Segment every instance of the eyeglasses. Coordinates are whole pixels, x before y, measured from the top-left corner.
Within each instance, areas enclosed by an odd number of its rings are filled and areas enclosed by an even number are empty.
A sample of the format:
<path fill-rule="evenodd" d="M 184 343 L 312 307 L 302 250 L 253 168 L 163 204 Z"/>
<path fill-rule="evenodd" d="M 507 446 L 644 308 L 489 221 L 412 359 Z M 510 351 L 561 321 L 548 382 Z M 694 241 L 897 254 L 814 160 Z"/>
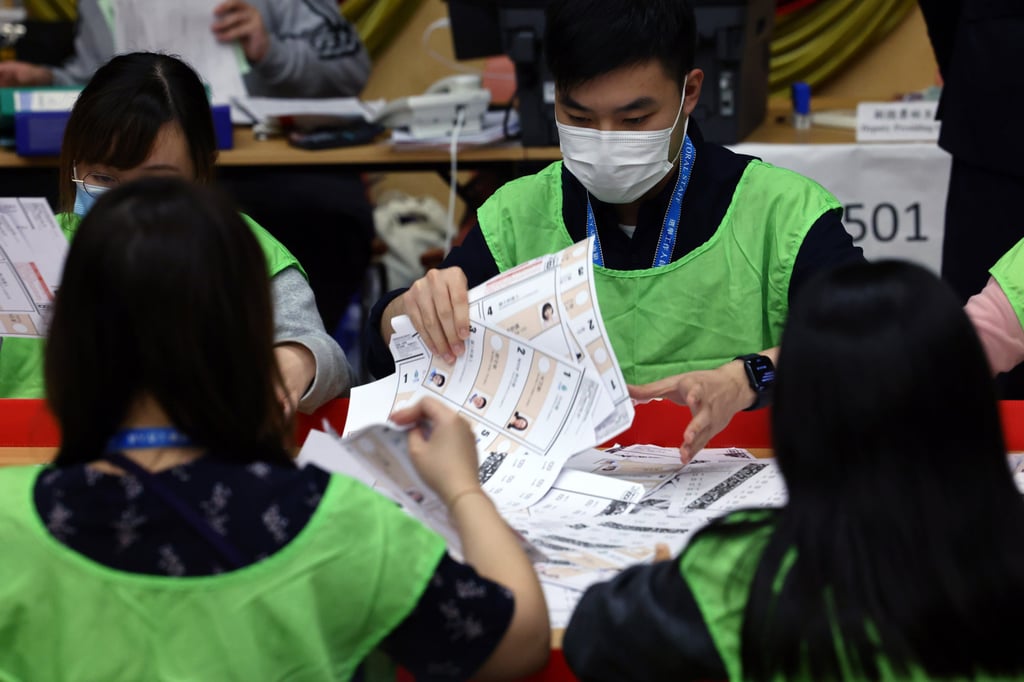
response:
<path fill-rule="evenodd" d="M 94 197 L 98 197 L 106 191 L 115 187 L 119 184 L 119 179 L 109 174 L 98 172 L 91 172 L 81 179 L 78 178 L 77 167 L 73 164 L 73 173 L 72 182 L 81 185 L 87 194 Z"/>

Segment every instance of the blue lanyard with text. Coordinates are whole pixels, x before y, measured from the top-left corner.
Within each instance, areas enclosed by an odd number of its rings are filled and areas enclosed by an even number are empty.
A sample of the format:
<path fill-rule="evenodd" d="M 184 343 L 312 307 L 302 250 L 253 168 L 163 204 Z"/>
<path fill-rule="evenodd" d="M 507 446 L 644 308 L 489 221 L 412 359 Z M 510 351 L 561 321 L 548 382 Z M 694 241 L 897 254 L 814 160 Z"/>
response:
<path fill-rule="evenodd" d="M 153 428 L 140 428 L 124 429 L 115 433 L 107 442 L 105 452 L 118 452 L 125 449 L 176 447 L 190 447 L 194 445 L 192 439 L 175 427 L 155 427 Z"/>
<path fill-rule="evenodd" d="M 696 155 L 695 148 L 688 135 L 684 139 L 679 174 L 664 220 L 652 266 L 655 268 L 670 264 L 676 241 L 683 198 L 687 189 Z M 603 252 L 597 230 L 596 221 L 588 192 L 587 199 L 587 237 L 594 237 L 593 264 L 601 267 L 604 266 Z"/>

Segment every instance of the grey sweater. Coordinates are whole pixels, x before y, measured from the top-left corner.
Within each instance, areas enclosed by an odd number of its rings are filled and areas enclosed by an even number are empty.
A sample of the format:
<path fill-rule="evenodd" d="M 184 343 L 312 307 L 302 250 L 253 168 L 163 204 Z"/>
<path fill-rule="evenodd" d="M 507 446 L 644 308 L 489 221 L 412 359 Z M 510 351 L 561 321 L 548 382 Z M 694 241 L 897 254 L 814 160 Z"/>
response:
<path fill-rule="evenodd" d="M 326 333 L 317 309 L 313 292 L 305 278 L 297 268 L 287 267 L 270 280 L 275 322 L 274 343 L 295 342 L 307 347 L 316 359 L 316 371 L 313 383 L 299 401 L 298 409 L 305 413 L 310 413 L 329 400 L 340 395 L 348 396 L 352 380 L 351 370 L 343 351 L 335 340 Z"/>
<path fill-rule="evenodd" d="M 246 0 L 260 12 L 270 37 L 269 51 L 259 63 L 254 64 L 244 79 L 249 95 L 275 97 L 312 97 L 355 96 L 362 90 L 370 71 L 369 57 L 353 26 L 340 15 L 336 0 Z M 52 69 L 55 85 L 85 84 L 96 70 L 115 55 L 113 35 L 97 0 L 78 0 L 78 19 L 74 54 L 60 67 Z M 211 25 L 214 20 L 211 3 Z"/>

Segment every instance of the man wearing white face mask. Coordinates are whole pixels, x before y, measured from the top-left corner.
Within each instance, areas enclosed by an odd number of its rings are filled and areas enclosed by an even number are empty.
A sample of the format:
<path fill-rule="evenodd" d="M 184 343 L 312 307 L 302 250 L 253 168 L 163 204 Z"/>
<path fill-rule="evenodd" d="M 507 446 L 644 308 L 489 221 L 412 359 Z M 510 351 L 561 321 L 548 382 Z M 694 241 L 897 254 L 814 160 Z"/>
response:
<path fill-rule="evenodd" d="M 380 377 L 393 367 L 386 344 L 393 315 L 407 314 L 433 351 L 450 361 L 463 352 L 468 332 L 467 288 L 533 257 L 559 250 L 590 235 L 596 236 L 595 278 L 602 314 L 633 397 L 642 401 L 662 396 L 689 405 L 694 414 L 680 449 L 687 460 L 739 410 L 762 406 L 769 400 L 777 347 L 789 304 L 803 282 L 820 269 L 864 258 L 841 224 L 841 206 L 825 189 L 803 177 L 705 142 L 691 115 L 700 96 L 704 72 L 693 68 L 696 30 L 693 13 L 686 0 L 555 0 L 548 5 L 546 45 L 549 66 L 556 82 L 555 110 L 564 161 L 503 186 L 478 211 L 479 224 L 437 270 L 379 302 L 370 318 L 369 367 Z"/>

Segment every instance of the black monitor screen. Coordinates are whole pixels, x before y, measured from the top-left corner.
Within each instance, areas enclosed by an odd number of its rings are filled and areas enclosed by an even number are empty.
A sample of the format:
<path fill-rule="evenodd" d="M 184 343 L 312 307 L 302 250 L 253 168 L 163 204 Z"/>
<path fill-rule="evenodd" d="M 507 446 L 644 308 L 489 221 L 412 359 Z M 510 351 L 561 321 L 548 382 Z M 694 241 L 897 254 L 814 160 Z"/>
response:
<path fill-rule="evenodd" d="M 448 0 L 448 10 L 455 57 L 459 59 L 468 59 L 492 56 L 502 54 L 504 50 L 502 45 L 497 3 L 486 0 Z"/>
<path fill-rule="evenodd" d="M 543 10 L 549 0 L 447 0 L 454 52 L 457 59 L 471 59 L 505 54 L 509 49 L 510 37 L 508 33 L 515 30 L 518 14 L 515 10 Z"/>

